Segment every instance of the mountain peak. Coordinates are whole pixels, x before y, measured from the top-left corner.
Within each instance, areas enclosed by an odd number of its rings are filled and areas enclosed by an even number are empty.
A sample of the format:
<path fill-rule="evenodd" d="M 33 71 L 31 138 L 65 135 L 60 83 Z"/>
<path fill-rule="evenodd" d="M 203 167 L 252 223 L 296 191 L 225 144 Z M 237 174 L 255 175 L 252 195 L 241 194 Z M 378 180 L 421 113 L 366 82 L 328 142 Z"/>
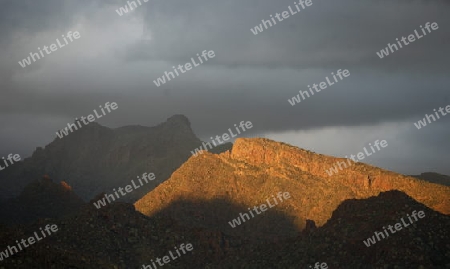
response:
<path fill-rule="evenodd" d="M 163 130 L 173 134 L 173 135 L 185 137 L 186 136 L 190 136 L 194 135 L 192 130 L 191 128 L 191 124 L 188 118 L 185 116 L 181 114 L 177 114 L 170 117 L 163 123 L 159 126 L 162 126 Z"/>
<path fill-rule="evenodd" d="M 158 180 L 162 181 L 168 178 L 172 172 L 187 160 L 192 155 L 190 151 L 198 147 L 202 142 L 195 136 L 190 126 L 190 122 L 185 115 L 174 115 L 156 126 L 150 127 L 135 125 L 121 127 L 112 129 L 93 122 L 61 138 L 56 137 L 54 141 L 42 148 L 37 148 L 32 157 L 17 165 L 5 171 L 0 171 L 0 182 L 4 188 L 0 188 L 0 198 L 11 198 L 20 194 L 27 184 L 34 180 L 35 175 L 47 174 L 54 178 L 64 178 L 68 185 L 63 185 L 64 189 L 72 189 L 87 201 L 100 192 L 110 190 L 118 186 L 129 184 L 130 179 L 145 172 L 153 172 L 158 176 Z M 159 181 L 155 181 L 127 195 L 124 199 L 130 201 L 135 200 L 139 198 L 157 185 Z"/>
<path fill-rule="evenodd" d="M 381 192 L 395 190 L 402 191 L 417 201 L 441 213 L 448 214 L 450 209 L 447 197 L 450 193 L 450 189 L 391 172 L 362 163 L 357 163 L 331 176 L 325 171 L 337 163 L 346 161 L 347 159 L 318 154 L 283 143 L 276 142 L 265 138 L 238 138 L 235 142 L 231 150 L 218 155 L 207 152 L 196 157 L 192 157 L 173 173 L 169 179 L 135 203 L 136 209 L 142 213 L 149 216 L 181 198 L 196 201 L 210 200 L 220 197 L 234 204 L 250 207 L 260 204 L 278 192 L 289 192 L 292 197 L 297 197 L 303 206 L 298 206 L 291 200 L 286 201 L 282 206 L 276 207 L 278 211 L 293 217 L 298 228 L 302 230 L 307 225 L 306 220 L 313 220 L 319 227 L 325 223 L 339 204 L 348 199 L 366 199 L 377 195 Z M 210 223 L 211 227 L 227 221 Z M 273 227 L 271 222 L 267 226 L 257 223 L 263 227 Z M 253 235 L 261 236 L 256 229 Z M 234 233 L 234 229 L 227 232 Z"/>
<path fill-rule="evenodd" d="M 166 120 L 166 123 L 174 124 L 187 125 L 189 128 L 191 124 L 188 118 L 185 116 L 181 114 L 176 114 L 170 117 Z"/>
<path fill-rule="evenodd" d="M 264 138 L 237 138 L 232 148 L 230 157 L 233 159 L 244 161 L 254 165 L 264 164 L 269 165 L 274 164 L 279 165 L 288 162 L 294 158 L 303 163 L 306 161 L 313 162 L 315 157 L 323 158 L 321 157 L 325 155 L 318 154 L 283 143 Z"/>

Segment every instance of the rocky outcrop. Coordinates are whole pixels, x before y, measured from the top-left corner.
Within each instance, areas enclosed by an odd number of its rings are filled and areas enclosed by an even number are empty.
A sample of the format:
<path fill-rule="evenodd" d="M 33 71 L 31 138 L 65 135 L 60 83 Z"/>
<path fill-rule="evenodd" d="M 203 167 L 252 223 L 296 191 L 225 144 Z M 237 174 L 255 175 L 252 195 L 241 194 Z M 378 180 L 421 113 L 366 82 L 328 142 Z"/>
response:
<path fill-rule="evenodd" d="M 363 199 L 378 195 L 381 191 L 400 190 L 418 201 L 435 210 L 445 214 L 450 214 L 450 188 L 429 183 L 360 163 L 343 170 L 331 177 L 324 171 L 337 162 L 347 160 L 314 153 L 281 143 L 265 139 L 248 139 L 242 138 L 236 140 L 231 151 L 216 155 L 207 153 L 191 158 L 172 174 L 171 178 L 162 184 L 135 203 L 136 209 L 146 215 L 152 215 L 180 198 L 195 200 L 208 200 L 220 197 L 245 207 L 253 207 L 262 204 L 268 198 L 280 192 L 289 192 L 292 198 L 277 206 L 274 210 L 291 217 L 300 230 L 304 229 L 307 219 L 314 221 L 317 226 L 325 224 L 339 204 L 348 199 Z M 261 220 L 260 225 L 271 225 Z M 230 230 L 230 234 L 235 234 L 236 230 Z M 251 231 L 244 231 L 251 234 Z"/>
<path fill-rule="evenodd" d="M 355 194 L 355 198 L 365 198 L 378 195 L 381 191 L 398 190 L 404 192 L 418 201 L 432 208 L 445 214 L 450 214 L 450 188 L 447 188 L 419 180 L 415 178 L 388 171 L 362 163 L 357 163 L 344 169 L 337 174 L 330 176 L 326 173 L 326 169 L 328 169 L 338 162 L 343 162 L 348 163 L 347 159 L 334 157 L 323 155 L 300 149 L 281 143 L 274 143 L 266 139 L 258 139 L 251 141 L 247 139 L 237 139 L 230 156 L 231 159 L 239 160 L 254 165 L 275 167 L 286 164 L 291 167 L 299 168 L 300 170 L 322 179 L 326 182 L 334 181 L 350 189 Z"/>

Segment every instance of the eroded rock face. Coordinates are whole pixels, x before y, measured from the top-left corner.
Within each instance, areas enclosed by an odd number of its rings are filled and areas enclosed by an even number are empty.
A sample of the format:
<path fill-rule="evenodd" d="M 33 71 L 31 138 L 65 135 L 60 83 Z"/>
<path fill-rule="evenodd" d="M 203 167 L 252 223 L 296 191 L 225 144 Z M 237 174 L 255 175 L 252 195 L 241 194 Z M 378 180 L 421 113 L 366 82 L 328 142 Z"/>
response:
<path fill-rule="evenodd" d="M 412 177 L 406 176 L 361 163 L 354 164 L 345 168 L 337 174 L 330 176 L 326 173 L 326 169 L 328 169 L 338 161 L 348 163 L 347 159 L 339 158 L 323 155 L 300 149 L 282 143 L 278 143 L 264 139 L 258 139 L 251 141 L 247 139 L 237 139 L 231 153 L 231 159 L 242 160 L 253 165 L 265 165 L 279 167 L 289 162 L 288 166 L 293 166 L 300 169 L 305 172 L 323 179 L 328 182 L 332 180 L 349 188 L 355 193 L 356 198 L 366 198 L 370 196 L 375 196 L 384 191 L 395 190 L 399 190 L 404 192 L 420 202 L 432 208 L 445 214 L 450 214 L 450 188 L 444 187 L 418 180 Z"/>
<path fill-rule="evenodd" d="M 147 215 L 151 215 L 166 207 L 181 197 L 194 200 L 207 200 L 220 197 L 245 207 L 252 207 L 260 205 L 267 199 L 281 191 L 288 191 L 293 197 L 274 209 L 292 218 L 300 230 L 306 226 L 306 219 L 312 220 L 320 227 L 331 217 L 332 213 L 345 199 L 363 199 L 377 195 L 382 191 L 397 190 L 402 191 L 416 200 L 435 210 L 450 215 L 450 188 L 429 183 L 360 163 L 351 166 L 332 176 L 327 175 L 326 170 L 338 161 L 347 161 L 346 159 L 331 157 L 296 148 L 283 143 L 279 143 L 266 139 L 248 139 L 242 138 L 236 140 L 231 152 L 227 152 L 217 155 L 207 153 L 191 158 L 172 174 L 171 178 L 146 195 L 135 204 L 137 210 Z M 210 225 L 219 225 L 230 220 L 221 219 L 218 215 L 218 222 Z M 272 225 L 268 223 L 260 225 Z"/>

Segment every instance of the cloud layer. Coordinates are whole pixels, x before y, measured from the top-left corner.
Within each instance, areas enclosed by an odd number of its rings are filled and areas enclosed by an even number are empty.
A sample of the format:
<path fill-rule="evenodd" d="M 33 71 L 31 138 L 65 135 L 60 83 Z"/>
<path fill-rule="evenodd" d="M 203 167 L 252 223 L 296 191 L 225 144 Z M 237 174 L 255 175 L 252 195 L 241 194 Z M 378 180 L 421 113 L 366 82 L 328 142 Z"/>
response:
<path fill-rule="evenodd" d="M 389 169 L 406 173 L 432 170 L 450 174 L 446 164 L 435 160 L 447 159 L 450 145 L 447 141 L 450 116 L 419 131 L 412 125 L 436 108 L 450 104 L 449 82 L 450 38 L 450 5 L 444 1 L 400 1 L 312 0 L 313 5 L 255 36 L 250 29 L 274 15 L 294 6 L 293 1 L 217 1 L 195 0 L 190 2 L 153 0 L 120 17 L 115 11 L 127 1 L 48 0 L 38 1 L 18 1 L 7 0 L 0 12 L 1 49 L 0 60 L 0 119 L 2 123 L 0 153 L 18 152 L 29 155 L 35 146 L 42 146 L 54 139 L 56 131 L 75 118 L 86 114 L 107 101 L 116 101 L 120 107 L 115 115 L 101 119 L 100 123 L 112 127 L 134 124 L 154 125 L 177 113 L 188 116 L 196 133 L 204 139 L 222 133 L 236 122 L 247 120 L 254 122 L 254 132 L 270 135 L 305 148 L 313 149 L 320 145 L 318 152 L 344 156 L 362 146 L 358 141 L 370 142 L 370 134 L 374 129 L 381 135 L 386 125 L 386 135 L 398 134 L 389 147 L 399 149 L 388 151 L 376 164 Z M 25 68 L 17 63 L 41 46 L 48 45 L 67 31 L 80 31 L 81 38 Z M 152 81 L 179 64 L 184 64 L 204 50 L 214 50 L 217 57 L 157 88 Z M 397 38 L 409 35 L 427 22 L 438 22 L 439 29 L 383 59 L 375 54 Z M 349 69 L 351 76 L 292 107 L 287 100 L 314 83 L 319 83 L 338 69 Z M 306 142 L 292 137 L 298 132 L 310 135 Z M 25 138 L 17 132 L 33 134 Z"/>

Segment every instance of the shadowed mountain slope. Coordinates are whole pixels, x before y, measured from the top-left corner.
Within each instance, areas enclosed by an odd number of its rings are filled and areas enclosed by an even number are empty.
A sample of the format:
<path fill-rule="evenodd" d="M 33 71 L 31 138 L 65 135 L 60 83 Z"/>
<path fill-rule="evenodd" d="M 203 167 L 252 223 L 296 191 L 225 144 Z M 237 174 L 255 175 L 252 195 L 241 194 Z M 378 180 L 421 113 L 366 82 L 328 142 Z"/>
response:
<path fill-rule="evenodd" d="M 88 203 L 75 215 L 59 220 L 43 220 L 25 228 L 13 228 L 0 231 L 0 241 L 2 246 L 6 246 L 18 238 L 24 238 L 48 223 L 56 223 L 59 228 L 58 232 L 26 250 L 4 260 L 0 265 L 6 268 L 54 268 L 58 269 L 77 268 L 91 269 L 106 268 L 126 269 L 131 268 L 142 268 L 142 264 L 150 264 L 151 260 L 168 255 L 168 251 L 183 243 L 192 243 L 194 250 L 170 262 L 166 267 L 171 268 L 217 268 L 221 269 L 246 268 L 304 268 L 317 262 L 325 262 L 332 268 L 443 268 L 450 265 L 450 256 L 449 233 L 450 217 L 434 211 L 415 201 L 403 193 L 396 191 L 390 191 L 368 199 L 344 201 L 333 213 L 331 219 L 321 227 L 286 237 L 256 237 L 251 234 L 243 233 L 231 235 L 220 227 L 212 227 L 191 220 L 196 217 L 210 223 L 221 221 L 222 213 L 231 218 L 246 209 L 221 198 L 210 200 L 176 200 L 155 214 L 148 217 L 136 212 L 132 205 L 123 203 L 115 203 L 98 210 Z M 395 223 L 414 210 L 424 210 L 425 218 L 368 248 L 362 242 L 383 226 Z M 295 224 L 290 222 L 288 217 L 284 218 L 277 208 L 265 212 L 266 217 L 279 222 L 279 226 L 270 233 L 283 235 L 284 230 L 295 230 Z M 259 223 L 262 218 L 255 218 L 235 229 L 244 229 L 253 222 Z M 184 214 L 185 221 L 179 221 L 176 214 Z"/>
<path fill-rule="evenodd" d="M 184 115 L 175 115 L 155 127 L 129 126 L 113 129 L 102 126 L 94 122 L 77 130 L 61 139 L 57 138 L 43 149 L 39 147 L 32 156 L 0 172 L 1 197 L 10 198 L 19 194 L 22 189 L 38 175 L 47 174 L 54 178 L 65 179 L 83 199 L 88 200 L 100 192 L 112 193 L 114 188 L 124 187 L 130 184 L 133 179 L 137 182 L 137 176 L 142 176 L 143 173 L 154 173 L 156 179 L 121 198 L 124 201 L 134 201 L 141 197 L 170 176 L 172 172 L 191 156 L 191 151 L 202 144 L 192 131 L 189 120 Z"/>
<path fill-rule="evenodd" d="M 58 218 L 76 212 L 84 204 L 83 200 L 74 193 L 69 185 L 63 181 L 58 184 L 53 182 L 48 176 L 44 176 L 41 180 L 36 180 L 27 185 L 19 196 L 3 202 L 0 206 L 2 209 L 0 212 L 0 223 L 9 224 L 25 224 L 34 221 L 39 218 Z"/>
<path fill-rule="evenodd" d="M 450 216 L 441 214 L 419 203 L 404 193 L 397 191 L 381 192 L 378 196 L 360 200 L 358 199 L 346 200 L 334 211 L 330 220 L 320 228 L 303 234 L 297 238 L 287 240 L 269 253 L 265 247 L 255 250 L 259 256 L 267 257 L 254 263 L 252 268 L 262 268 L 276 263 L 276 268 L 294 268 L 295 260 L 302 264 L 313 264 L 318 261 L 327 263 L 329 268 L 424 268 L 450 268 L 450 229 Z M 407 214 L 411 215 L 413 211 L 424 211 L 425 217 L 395 233 L 383 239 L 368 247 L 362 241 L 374 235 L 375 231 L 382 232 L 384 227 L 400 223 L 402 218 L 409 224 Z"/>

